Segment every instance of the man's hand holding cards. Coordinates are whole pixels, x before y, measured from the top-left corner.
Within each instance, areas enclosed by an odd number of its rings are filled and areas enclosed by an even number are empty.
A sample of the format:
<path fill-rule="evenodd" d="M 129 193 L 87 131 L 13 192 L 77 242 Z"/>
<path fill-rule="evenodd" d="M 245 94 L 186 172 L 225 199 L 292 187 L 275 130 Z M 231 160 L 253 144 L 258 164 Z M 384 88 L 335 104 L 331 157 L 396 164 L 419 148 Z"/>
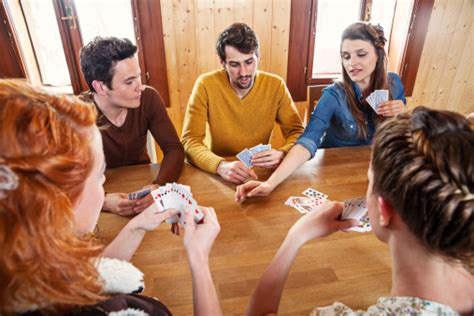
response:
<path fill-rule="evenodd" d="M 278 150 L 272 149 L 270 144 L 260 144 L 248 149 L 246 148 L 236 155 L 237 158 L 246 165 L 246 167 L 250 168 L 254 166 L 258 167 L 267 168 L 276 168 L 283 158 L 284 154 L 283 152 Z"/>
<path fill-rule="evenodd" d="M 172 224 L 179 223 L 184 226 L 185 218 L 185 213 L 189 211 L 193 213 L 193 216 L 196 223 L 200 222 L 204 216 L 197 204 L 190 191 L 191 187 L 175 183 L 169 183 L 151 192 L 151 194 L 160 212 L 163 212 L 168 209 L 176 209 L 177 214 L 167 219 L 167 223 Z"/>

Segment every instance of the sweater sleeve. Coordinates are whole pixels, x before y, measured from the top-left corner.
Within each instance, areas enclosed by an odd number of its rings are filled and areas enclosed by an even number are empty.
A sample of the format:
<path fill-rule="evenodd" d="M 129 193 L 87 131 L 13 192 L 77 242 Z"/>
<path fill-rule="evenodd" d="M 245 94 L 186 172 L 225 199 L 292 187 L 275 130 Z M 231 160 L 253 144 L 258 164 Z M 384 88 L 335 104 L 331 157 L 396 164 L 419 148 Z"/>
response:
<path fill-rule="evenodd" d="M 280 96 L 279 100 L 277 116 L 276 120 L 280 125 L 283 136 L 285 140 L 285 144 L 279 149 L 286 152 L 290 149 L 301 134 L 304 130 L 303 124 L 296 107 L 286 86 L 282 79 L 280 85 L 278 92 Z"/>
<path fill-rule="evenodd" d="M 184 119 L 182 136 L 181 140 L 185 150 L 186 156 L 189 162 L 201 169 L 211 173 L 216 174 L 219 163 L 225 159 L 215 154 L 204 144 L 204 140 L 206 132 L 206 127 L 208 120 L 208 98 L 206 90 L 199 77 L 196 82 L 189 100 Z"/>
<path fill-rule="evenodd" d="M 162 185 L 166 183 L 177 181 L 180 175 L 184 165 L 184 150 L 174 127 L 167 113 L 161 96 L 154 90 L 153 91 L 150 107 L 151 108 L 148 128 L 163 152 L 164 156 L 163 160 L 162 160 L 159 172 L 156 178 L 152 183 Z"/>

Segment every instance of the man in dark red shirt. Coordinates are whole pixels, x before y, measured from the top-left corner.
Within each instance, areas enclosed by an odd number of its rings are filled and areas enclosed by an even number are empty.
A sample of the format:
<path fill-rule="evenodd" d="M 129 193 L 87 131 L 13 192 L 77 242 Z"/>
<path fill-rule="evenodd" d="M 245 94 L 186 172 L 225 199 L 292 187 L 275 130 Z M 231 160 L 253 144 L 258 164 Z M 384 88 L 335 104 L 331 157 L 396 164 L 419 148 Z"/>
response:
<path fill-rule="evenodd" d="M 80 58 L 81 68 L 90 90 L 82 95 L 83 99 L 93 102 L 96 106 L 98 111 L 97 125 L 101 128 L 105 158 L 108 168 L 112 168 L 136 164 L 150 163 L 146 147 L 147 133 L 149 130 L 164 153 L 159 173 L 153 183 L 153 189 L 168 182 L 177 181 L 184 165 L 184 151 L 174 127 L 167 114 L 163 100 L 155 89 L 142 84 L 140 67 L 136 54 L 137 48 L 130 40 L 111 37 L 97 37 L 81 49 Z M 122 215 L 129 215 L 140 212 L 154 202 L 150 194 L 140 199 L 129 201 L 127 193 L 106 193 L 103 209 Z"/>

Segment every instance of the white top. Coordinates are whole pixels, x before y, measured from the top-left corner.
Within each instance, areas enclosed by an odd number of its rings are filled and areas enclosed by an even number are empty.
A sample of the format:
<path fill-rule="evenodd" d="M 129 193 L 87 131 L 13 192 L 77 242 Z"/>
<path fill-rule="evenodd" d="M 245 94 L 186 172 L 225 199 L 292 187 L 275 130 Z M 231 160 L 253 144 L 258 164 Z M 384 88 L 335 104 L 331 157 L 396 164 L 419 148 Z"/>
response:
<path fill-rule="evenodd" d="M 323 307 L 318 307 L 314 308 L 310 315 L 312 316 L 327 315 L 361 316 L 364 315 L 442 315 L 459 315 L 450 306 L 435 302 L 413 297 L 380 297 L 376 304 L 369 307 L 367 311 L 359 310 L 355 311 L 340 302 L 336 302 L 329 306 Z"/>

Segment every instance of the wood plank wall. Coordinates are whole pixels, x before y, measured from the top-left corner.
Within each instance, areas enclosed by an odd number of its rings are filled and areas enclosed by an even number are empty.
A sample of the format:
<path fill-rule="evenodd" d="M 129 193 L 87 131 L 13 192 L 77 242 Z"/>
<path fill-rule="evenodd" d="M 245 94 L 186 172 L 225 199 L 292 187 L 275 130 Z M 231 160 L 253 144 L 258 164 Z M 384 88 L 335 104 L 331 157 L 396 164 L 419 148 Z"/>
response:
<path fill-rule="evenodd" d="M 412 97 L 409 106 L 427 105 L 434 108 L 452 110 L 465 115 L 474 111 L 474 0 L 436 0 L 430 21 Z"/>
<path fill-rule="evenodd" d="M 199 74 L 221 67 L 214 47 L 217 35 L 233 22 L 240 21 L 249 24 L 259 36 L 261 48 L 259 69 L 275 73 L 286 79 L 291 0 L 161 0 L 164 36 L 171 104 L 168 111 L 179 134 L 181 133 L 183 116 L 194 83 Z M 428 29 L 413 95 L 408 101 L 410 108 L 422 104 L 455 111 L 465 114 L 474 111 L 474 92 L 473 47 L 474 31 L 473 24 L 474 0 L 436 0 Z M 279 133 L 275 133 L 272 142 L 276 147 L 282 140 Z M 306 102 L 298 102 L 297 106 L 303 116 L 306 106 Z"/>

